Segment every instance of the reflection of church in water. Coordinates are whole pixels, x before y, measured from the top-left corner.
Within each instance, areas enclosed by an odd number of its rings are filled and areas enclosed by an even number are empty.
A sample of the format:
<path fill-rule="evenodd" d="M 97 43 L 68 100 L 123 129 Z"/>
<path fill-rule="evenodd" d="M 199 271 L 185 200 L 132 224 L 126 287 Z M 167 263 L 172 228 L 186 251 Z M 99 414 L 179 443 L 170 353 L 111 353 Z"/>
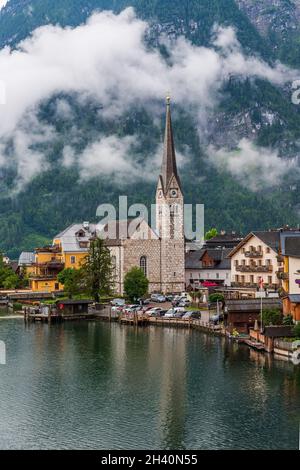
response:
<path fill-rule="evenodd" d="M 185 252 L 183 214 L 184 200 L 180 179 L 178 174 L 170 109 L 170 98 L 167 98 L 166 121 L 162 166 L 158 181 L 156 193 L 156 230 L 152 229 L 145 220 L 140 219 L 138 223 L 132 224 L 132 220 L 118 221 L 114 238 L 106 237 L 106 243 L 110 250 L 116 266 L 116 291 L 123 293 L 124 276 L 133 266 L 140 266 L 149 280 L 149 293 L 156 291 L 167 293 L 185 291 Z M 126 233 L 128 237 L 122 237 L 121 233 Z M 105 236 L 105 227 L 103 232 Z"/>

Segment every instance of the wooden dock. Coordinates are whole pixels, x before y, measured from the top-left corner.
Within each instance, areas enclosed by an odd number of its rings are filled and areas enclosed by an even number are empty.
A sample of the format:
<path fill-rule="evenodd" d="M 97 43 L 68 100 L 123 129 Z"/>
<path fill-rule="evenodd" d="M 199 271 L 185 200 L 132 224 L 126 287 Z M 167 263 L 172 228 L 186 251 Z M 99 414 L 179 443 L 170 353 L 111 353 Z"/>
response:
<path fill-rule="evenodd" d="M 80 320 L 95 319 L 95 313 L 73 314 L 51 313 L 45 314 L 47 313 L 28 313 L 24 312 L 24 318 L 25 322 L 29 322 L 54 323 L 60 323 L 66 321 L 75 321 Z"/>

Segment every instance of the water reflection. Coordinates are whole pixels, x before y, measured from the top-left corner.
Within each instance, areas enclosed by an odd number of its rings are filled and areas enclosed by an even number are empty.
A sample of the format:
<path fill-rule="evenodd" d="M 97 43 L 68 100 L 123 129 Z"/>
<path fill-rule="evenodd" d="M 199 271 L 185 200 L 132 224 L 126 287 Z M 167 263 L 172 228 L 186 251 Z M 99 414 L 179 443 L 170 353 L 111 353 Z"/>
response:
<path fill-rule="evenodd" d="M 49 326 L 36 324 L 26 325 L 20 320 L 0 321 L 0 339 L 7 337 L 8 365 L 0 368 L 0 448 L 100 448 L 115 449 L 137 448 L 156 449 L 283 448 L 298 448 L 298 423 L 300 415 L 300 368 L 220 338 L 193 331 L 159 327 L 139 328 L 93 322 L 73 323 Z"/>

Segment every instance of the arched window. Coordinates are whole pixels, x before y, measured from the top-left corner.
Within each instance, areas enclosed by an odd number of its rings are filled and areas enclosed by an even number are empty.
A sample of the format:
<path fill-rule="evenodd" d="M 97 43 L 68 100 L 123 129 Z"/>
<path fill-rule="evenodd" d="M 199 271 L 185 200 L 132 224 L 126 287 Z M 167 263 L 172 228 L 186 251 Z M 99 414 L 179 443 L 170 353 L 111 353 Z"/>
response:
<path fill-rule="evenodd" d="M 147 260 L 146 256 L 142 256 L 140 259 L 140 268 L 143 272 L 146 277 L 147 277 Z"/>

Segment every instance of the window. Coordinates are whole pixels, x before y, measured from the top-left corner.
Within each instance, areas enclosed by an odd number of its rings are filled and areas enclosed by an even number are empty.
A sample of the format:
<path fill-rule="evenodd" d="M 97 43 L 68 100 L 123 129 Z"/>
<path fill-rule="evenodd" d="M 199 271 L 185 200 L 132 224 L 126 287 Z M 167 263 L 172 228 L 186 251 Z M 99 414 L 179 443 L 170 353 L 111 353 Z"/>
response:
<path fill-rule="evenodd" d="M 268 276 L 268 284 L 271 285 L 272 285 L 272 276 Z"/>
<path fill-rule="evenodd" d="M 75 256 L 71 256 L 70 259 L 71 264 L 75 264 L 76 262 L 76 257 Z"/>
<path fill-rule="evenodd" d="M 147 258 L 144 256 L 143 255 L 140 259 L 140 268 L 143 272 L 146 277 L 147 275 Z"/>
<path fill-rule="evenodd" d="M 59 284 L 57 283 L 55 283 L 55 290 L 59 290 Z"/>
<path fill-rule="evenodd" d="M 216 273 L 216 279 L 219 279 L 219 273 Z"/>
<path fill-rule="evenodd" d="M 270 247 L 267 247 L 266 249 L 266 253 L 270 253 Z"/>

